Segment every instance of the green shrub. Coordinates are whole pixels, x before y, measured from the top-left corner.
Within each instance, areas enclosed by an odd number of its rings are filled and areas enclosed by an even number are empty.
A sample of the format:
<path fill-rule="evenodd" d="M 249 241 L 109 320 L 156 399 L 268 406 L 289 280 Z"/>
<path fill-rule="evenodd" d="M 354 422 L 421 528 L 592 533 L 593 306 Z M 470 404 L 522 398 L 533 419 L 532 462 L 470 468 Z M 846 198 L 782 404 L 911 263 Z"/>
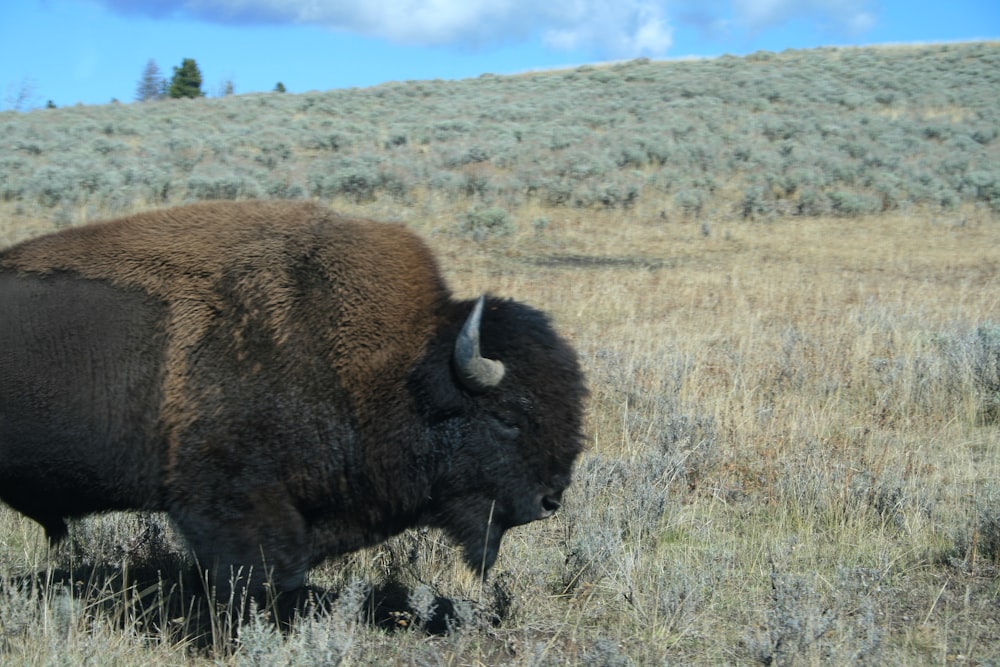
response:
<path fill-rule="evenodd" d="M 247 175 L 217 167 L 196 169 L 187 180 L 186 185 L 187 198 L 195 200 L 212 200 L 216 199 L 233 200 L 258 197 L 260 193 L 259 185 L 255 179 Z"/>
<path fill-rule="evenodd" d="M 497 207 L 473 207 L 465 213 L 460 225 L 460 231 L 478 241 L 482 241 L 489 238 L 509 235 L 515 231 L 515 224 L 510 214 L 504 209 Z"/>
<path fill-rule="evenodd" d="M 700 190 L 685 189 L 676 193 L 673 199 L 675 206 L 679 208 L 683 213 L 689 216 L 696 217 L 700 215 L 704 204 L 704 195 Z"/>
<path fill-rule="evenodd" d="M 829 194 L 830 207 L 832 212 L 836 215 L 844 217 L 855 217 L 866 214 L 874 213 L 878 211 L 880 207 L 878 202 L 874 197 L 857 192 L 838 190 Z"/>

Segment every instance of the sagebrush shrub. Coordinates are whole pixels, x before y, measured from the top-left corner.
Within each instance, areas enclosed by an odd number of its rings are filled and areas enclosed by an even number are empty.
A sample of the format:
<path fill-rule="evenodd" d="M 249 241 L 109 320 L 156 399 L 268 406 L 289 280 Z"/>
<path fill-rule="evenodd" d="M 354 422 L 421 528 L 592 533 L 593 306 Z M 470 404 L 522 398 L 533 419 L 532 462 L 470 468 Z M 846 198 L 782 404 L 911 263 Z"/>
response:
<path fill-rule="evenodd" d="M 515 226 L 513 218 L 509 212 L 502 208 L 495 207 L 473 207 L 465 213 L 460 224 L 460 231 L 478 241 L 493 237 L 509 235 L 514 232 Z"/>

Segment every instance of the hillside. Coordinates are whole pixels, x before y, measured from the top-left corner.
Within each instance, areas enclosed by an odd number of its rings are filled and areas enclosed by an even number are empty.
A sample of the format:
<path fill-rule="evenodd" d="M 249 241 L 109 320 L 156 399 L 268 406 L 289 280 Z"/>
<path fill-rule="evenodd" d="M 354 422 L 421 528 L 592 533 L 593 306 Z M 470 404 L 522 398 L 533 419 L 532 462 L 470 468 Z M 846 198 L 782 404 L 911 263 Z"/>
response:
<path fill-rule="evenodd" d="M 458 81 L 414 81 L 367 88 L 298 94 L 254 94 L 216 99 L 180 100 L 0 114 L 0 201 L 17 203 L 17 211 L 66 223 L 153 206 L 210 198 L 314 198 L 360 202 L 391 200 L 401 219 L 424 215 L 411 207 L 440 199 L 492 212 L 505 222 L 529 204 L 543 208 L 622 209 L 644 206 L 647 214 L 702 219 L 834 215 L 844 217 L 912 209 L 951 210 L 968 203 L 1000 211 L 1000 43 L 971 43 L 918 47 L 824 49 L 672 62 L 631 61 L 615 65 Z"/>

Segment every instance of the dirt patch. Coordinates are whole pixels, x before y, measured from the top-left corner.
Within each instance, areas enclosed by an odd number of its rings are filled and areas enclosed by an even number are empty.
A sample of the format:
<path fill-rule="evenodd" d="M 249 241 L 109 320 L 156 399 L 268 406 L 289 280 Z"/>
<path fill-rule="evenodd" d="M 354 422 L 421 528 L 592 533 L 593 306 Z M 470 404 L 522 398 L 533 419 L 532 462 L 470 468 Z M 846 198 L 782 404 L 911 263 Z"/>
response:
<path fill-rule="evenodd" d="M 546 255 L 523 258 L 524 263 L 536 266 L 551 267 L 582 268 L 615 268 L 657 270 L 665 268 L 671 265 L 665 259 L 628 256 L 604 256 L 566 254 L 568 255 Z"/>

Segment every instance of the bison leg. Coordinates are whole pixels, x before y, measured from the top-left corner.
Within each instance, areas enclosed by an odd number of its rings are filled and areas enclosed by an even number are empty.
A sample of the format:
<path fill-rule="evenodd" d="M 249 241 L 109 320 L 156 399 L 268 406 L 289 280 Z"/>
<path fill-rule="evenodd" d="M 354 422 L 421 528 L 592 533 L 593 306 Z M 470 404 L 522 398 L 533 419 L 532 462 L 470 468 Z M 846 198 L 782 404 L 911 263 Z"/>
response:
<path fill-rule="evenodd" d="M 41 492 L 36 479 L 31 479 L 27 482 L 22 478 L 29 476 L 19 470 L 11 475 L 0 473 L 0 498 L 12 508 L 43 526 L 50 545 L 56 545 L 68 535 L 68 527 L 64 517 L 65 503 L 58 494 Z M 0 455 L 7 455 L 6 451 L 0 445 Z M 0 458 L 5 464 L 9 464 L 9 457 Z"/>
<path fill-rule="evenodd" d="M 202 567 L 208 571 L 216 599 L 224 603 L 245 601 L 245 594 L 264 603 L 267 596 L 298 590 L 304 585 L 309 559 L 308 542 L 305 521 L 286 495 L 275 489 L 269 490 L 255 489 L 251 495 L 240 498 L 228 497 L 209 507 L 173 509 L 170 514 L 185 537 Z"/>

